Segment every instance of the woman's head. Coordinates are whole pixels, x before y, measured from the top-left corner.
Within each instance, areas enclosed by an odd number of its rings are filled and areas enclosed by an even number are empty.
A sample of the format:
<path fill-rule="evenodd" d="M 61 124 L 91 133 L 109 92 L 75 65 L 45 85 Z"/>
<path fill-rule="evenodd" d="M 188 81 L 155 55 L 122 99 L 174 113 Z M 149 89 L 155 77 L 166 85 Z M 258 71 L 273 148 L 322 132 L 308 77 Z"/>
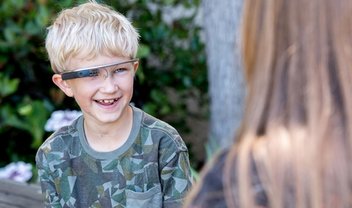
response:
<path fill-rule="evenodd" d="M 328 113 L 339 111 L 343 114 L 347 113 L 342 105 L 351 105 L 351 100 L 348 95 L 351 86 L 349 80 L 352 80 L 352 19 L 351 12 L 352 2 L 345 0 L 332 1 L 328 0 L 297 0 L 293 1 L 287 0 L 247 0 L 245 6 L 242 32 L 243 42 L 243 53 L 248 92 L 248 103 L 253 109 L 249 109 L 247 114 L 255 120 L 253 122 L 259 132 L 265 131 L 266 126 L 275 121 L 287 125 L 295 123 L 306 124 Z"/>
<path fill-rule="evenodd" d="M 66 65 L 68 60 L 77 56 L 85 56 L 88 58 L 93 58 L 98 55 L 119 56 L 129 58 L 134 58 L 137 52 L 139 35 L 135 29 L 127 19 L 127 18 L 105 5 L 99 4 L 94 1 L 91 1 L 73 8 L 62 11 L 49 28 L 46 40 L 46 47 L 52 67 L 55 72 L 61 72 L 67 67 Z"/>
<path fill-rule="evenodd" d="M 238 166 L 233 165 L 235 159 L 230 157 L 227 168 L 227 179 L 230 180 L 233 166 L 239 175 L 238 182 L 240 186 L 239 193 L 242 205 L 250 203 L 248 199 L 250 180 L 247 175 L 250 171 L 250 164 L 254 161 L 259 171 L 271 207 L 334 207 L 337 203 L 350 206 L 348 199 L 351 193 L 351 169 L 348 161 L 352 160 L 352 69 L 352 0 L 245 0 L 242 36 L 244 66 L 247 84 L 247 92 L 246 107 L 236 149 Z"/>

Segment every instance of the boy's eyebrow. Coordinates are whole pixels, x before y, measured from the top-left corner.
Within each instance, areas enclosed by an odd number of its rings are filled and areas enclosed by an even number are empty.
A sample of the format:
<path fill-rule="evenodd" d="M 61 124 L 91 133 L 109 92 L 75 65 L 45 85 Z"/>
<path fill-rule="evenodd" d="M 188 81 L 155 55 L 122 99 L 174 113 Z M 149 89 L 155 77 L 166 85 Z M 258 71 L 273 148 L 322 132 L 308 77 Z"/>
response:
<path fill-rule="evenodd" d="M 129 63 L 137 62 L 139 59 L 137 58 L 126 61 L 117 63 L 106 64 L 104 65 L 90 67 L 80 68 L 73 71 L 68 71 L 60 73 L 62 77 L 63 80 L 67 80 L 72 79 L 84 77 L 96 76 L 100 68 L 104 68 L 113 66 L 118 65 Z"/>

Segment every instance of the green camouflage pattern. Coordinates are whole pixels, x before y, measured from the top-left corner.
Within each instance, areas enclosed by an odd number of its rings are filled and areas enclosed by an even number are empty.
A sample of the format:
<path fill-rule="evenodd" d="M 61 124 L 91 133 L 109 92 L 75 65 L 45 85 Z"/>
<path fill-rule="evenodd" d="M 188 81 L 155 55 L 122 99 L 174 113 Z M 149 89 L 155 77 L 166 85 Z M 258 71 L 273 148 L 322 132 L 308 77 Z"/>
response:
<path fill-rule="evenodd" d="M 115 151 L 106 153 L 96 152 L 90 148 L 84 137 L 83 124 L 83 117 L 79 118 L 69 126 L 62 128 L 49 137 L 41 146 L 38 151 L 36 157 L 38 172 L 46 207 L 80 207 L 85 208 L 92 207 L 96 208 L 123 207 L 147 207 L 151 208 L 164 207 L 181 207 L 183 199 L 191 187 L 192 181 L 187 147 L 175 129 L 166 123 L 151 116 L 137 108 L 133 107 L 134 115 L 134 123 L 130 137 L 123 146 Z"/>

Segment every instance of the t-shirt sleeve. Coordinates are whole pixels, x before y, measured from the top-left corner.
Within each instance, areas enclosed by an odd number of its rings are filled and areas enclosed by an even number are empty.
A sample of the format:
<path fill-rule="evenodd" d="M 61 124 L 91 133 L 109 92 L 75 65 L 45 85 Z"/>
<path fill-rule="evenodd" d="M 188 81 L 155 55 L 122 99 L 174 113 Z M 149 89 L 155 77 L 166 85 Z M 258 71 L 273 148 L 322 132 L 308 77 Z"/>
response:
<path fill-rule="evenodd" d="M 188 192 L 191 188 L 192 184 L 192 178 L 188 152 L 186 147 L 182 141 L 180 141 L 182 145 L 181 146 L 168 144 L 171 146 L 166 145 L 160 149 L 160 161 L 161 167 L 160 174 L 163 196 L 163 207 L 169 208 L 170 207 L 182 207 L 183 200 Z"/>
<path fill-rule="evenodd" d="M 49 168 L 48 159 L 46 155 L 42 149 L 39 149 L 36 156 L 36 164 L 38 172 L 38 176 L 40 183 L 44 201 L 45 207 L 61 207 L 59 202 L 59 198 L 55 187 L 55 183 L 51 173 L 50 174 Z"/>

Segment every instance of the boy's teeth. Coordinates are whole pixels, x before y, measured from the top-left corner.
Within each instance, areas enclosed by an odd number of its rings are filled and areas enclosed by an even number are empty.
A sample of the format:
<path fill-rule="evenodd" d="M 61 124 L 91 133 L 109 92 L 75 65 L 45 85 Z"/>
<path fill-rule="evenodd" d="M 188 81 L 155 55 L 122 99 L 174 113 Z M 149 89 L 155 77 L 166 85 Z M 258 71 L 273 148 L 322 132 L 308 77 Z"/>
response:
<path fill-rule="evenodd" d="M 114 102 L 116 100 L 114 99 L 110 100 L 99 100 L 99 102 L 106 104 L 110 104 Z"/>

